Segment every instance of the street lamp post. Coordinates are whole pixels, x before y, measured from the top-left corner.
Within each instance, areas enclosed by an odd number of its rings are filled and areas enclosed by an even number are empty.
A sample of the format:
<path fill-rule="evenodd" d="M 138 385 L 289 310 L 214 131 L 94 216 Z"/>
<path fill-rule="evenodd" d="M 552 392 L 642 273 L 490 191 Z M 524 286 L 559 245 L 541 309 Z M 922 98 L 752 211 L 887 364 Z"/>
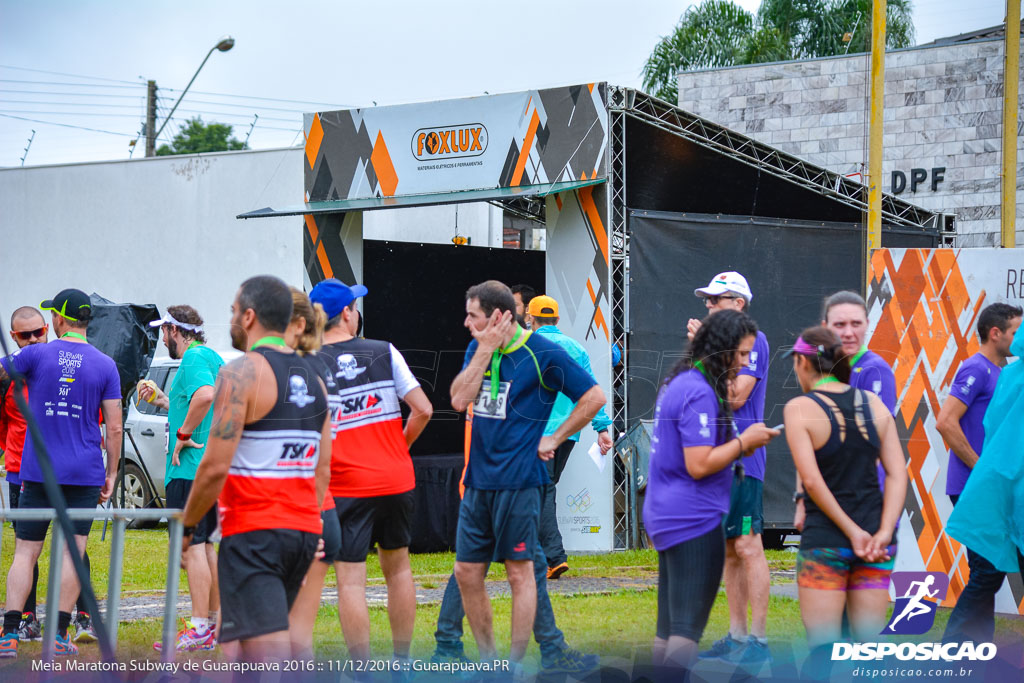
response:
<path fill-rule="evenodd" d="M 154 132 L 155 123 L 155 82 L 150 81 L 149 95 L 150 101 L 147 111 L 154 112 L 153 116 L 147 116 L 146 137 L 146 157 L 155 156 L 155 146 L 156 140 L 168 123 L 187 92 L 207 61 L 214 51 L 226 52 L 234 47 L 235 41 L 231 36 L 224 36 L 219 42 L 210 49 L 200 65 L 159 128 Z"/>

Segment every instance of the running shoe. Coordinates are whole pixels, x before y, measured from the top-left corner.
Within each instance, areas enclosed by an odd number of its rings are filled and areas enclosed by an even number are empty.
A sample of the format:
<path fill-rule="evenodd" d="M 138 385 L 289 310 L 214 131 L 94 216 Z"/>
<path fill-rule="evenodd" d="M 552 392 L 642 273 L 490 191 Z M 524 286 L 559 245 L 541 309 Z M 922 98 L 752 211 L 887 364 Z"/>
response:
<path fill-rule="evenodd" d="M 549 580 L 556 580 L 560 578 L 560 576 L 569 570 L 569 565 L 565 562 L 561 563 L 548 569 L 547 578 Z"/>
<path fill-rule="evenodd" d="M 97 641 L 97 637 L 89 614 L 84 612 L 79 611 L 76 616 L 73 623 L 76 631 L 73 641 L 77 643 L 89 643 Z"/>
<path fill-rule="evenodd" d="M 22 614 L 22 619 L 18 631 L 19 639 L 26 641 L 40 641 L 42 638 L 42 629 L 41 624 L 36 618 L 35 613 L 27 612 Z"/>
<path fill-rule="evenodd" d="M 735 653 L 743 648 L 745 643 L 733 638 L 728 632 L 724 637 L 714 642 L 711 648 L 698 654 L 698 659 L 724 659 Z"/>
<path fill-rule="evenodd" d="M 176 651 L 181 652 L 207 651 L 215 649 L 216 642 L 214 629 L 210 629 L 204 633 L 200 633 L 189 623 L 177 633 L 176 647 Z M 159 652 L 162 651 L 162 643 L 158 641 L 154 643 L 154 649 Z"/>
<path fill-rule="evenodd" d="M 600 659 L 597 654 L 585 654 L 573 648 L 568 647 L 550 655 L 542 654 L 541 665 L 543 673 L 579 673 L 593 671 L 599 667 Z"/>
<path fill-rule="evenodd" d="M 77 646 L 66 636 L 62 638 L 58 633 L 55 638 L 54 653 L 57 656 L 77 656 L 79 653 Z"/>
<path fill-rule="evenodd" d="M 19 638 L 17 633 L 9 633 L 0 637 L 0 658 L 17 658 Z"/>
<path fill-rule="evenodd" d="M 773 660 L 770 649 L 766 642 L 762 642 L 753 636 L 749 636 L 745 647 L 738 653 L 734 660 L 742 665 L 771 663 Z"/>

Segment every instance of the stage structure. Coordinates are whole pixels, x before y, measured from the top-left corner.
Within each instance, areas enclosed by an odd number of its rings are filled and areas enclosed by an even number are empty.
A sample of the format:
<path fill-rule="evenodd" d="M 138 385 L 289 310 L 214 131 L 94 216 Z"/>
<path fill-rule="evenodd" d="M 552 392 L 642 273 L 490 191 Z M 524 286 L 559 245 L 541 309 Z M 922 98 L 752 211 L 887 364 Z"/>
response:
<path fill-rule="evenodd" d="M 705 315 L 692 290 L 725 269 L 745 271 L 756 294 L 753 312 L 778 353 L 802 327 L 817 322 L 821 295 L 844 287 L 864 291 L 862 214 L 866 211 L 866 188 L 850 179 L 812 165 L 630 88 L 590 84 L 455 100 L 308 114 L 305 119 L 304 204 L 245 212 L 238 217 L 304 216 L 306 270 L 311 285 L 327 277 L 368 283 L 372 294 L 363 302 L 367 335 L 398 340 L 435 407 L 435 417 L 413 456 L 449 456 L 459 468 L 463 442 L 463 418 L 449 409 L 448 386 L 460 367 L 469 335 L 462 327 L 464 290 L 487 277 L 531 284 L 560 301 L 562 330 L 585 345 L 619 432 L 650 416 L 658 383 L 684 346 L 686 318 Z M 465 246 L 423 246 L 362 241 L 362 211 L 485 201 L 502 206 L 507 213 L 539 222 L 547 231 L 543 264 L 536 253 Z M 558 518 L 567 549 L 580 552 L 621 549 L 644 542 L 632 472 L 617 457 L 602 470 L 584 452 L 596 438 L 588 426 L 558 486 Z M 884 246 L 932 248 L 952 238 L 952 221 L 888 195 L 883 202 Z M 781 534 L 791 522 L 793 469 L 783 445 L 769 452 L 765 525 Z M 770 375 L 769 400 L 780 401 L 796 391 L 789 370 L 782 363 Z M 612 368 L 612 345 L 621 348 L 624 362 Z M 803 302 L 798 316 L 787 302 L 792 296 Z M 374 298 L 375 286 L 389 295 Z"/>

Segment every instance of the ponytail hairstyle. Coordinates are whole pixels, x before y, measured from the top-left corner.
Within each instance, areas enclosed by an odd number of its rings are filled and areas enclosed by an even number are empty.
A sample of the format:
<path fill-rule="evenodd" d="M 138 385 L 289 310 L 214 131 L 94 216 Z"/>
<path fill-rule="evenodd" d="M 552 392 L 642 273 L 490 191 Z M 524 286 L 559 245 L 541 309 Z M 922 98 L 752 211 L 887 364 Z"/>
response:
<path fill-rule="evenodd" d="M 750 316 L 743 312 L 732 310 L 724 310 L 708 315 L 703 321 L 681 360 L 673 367 L 665 381 L 666 385 L 680 373 L 697 367 L 698 362 L 702 365 L 704 374 L 713 389 L 719 404 L 719 423 L 720 439 L 727 439 L 731 434 L 732 413 L 729 402 L 729 385 L 734 358 L 741 341 L 748 336 L 755 336 L 758 331 L 757 325 Z"/>
<path fill-rule="evenodd" d="M 851 373 L 850 356 L 844 353 L 839 338 L 830 330 L 822 325 L 804 329 L 793 348 L 793 353 L 801 355 L 809 361 L 813 369 L 821 376 L 832 375 L 841 382 L 849 384 Z"/>
<path fill-rule="evenodd" d="M 291 323 L 302 317 L 305 322 L 305 328 L 299 339 L 297 351 L 301 356 L 319 350 L 322 345 L 322 338 L 327 319 L 326 313 L 320 303 L 312 304 L 308 296 L 303 291 L 291 286 L 293 309 Z"/>

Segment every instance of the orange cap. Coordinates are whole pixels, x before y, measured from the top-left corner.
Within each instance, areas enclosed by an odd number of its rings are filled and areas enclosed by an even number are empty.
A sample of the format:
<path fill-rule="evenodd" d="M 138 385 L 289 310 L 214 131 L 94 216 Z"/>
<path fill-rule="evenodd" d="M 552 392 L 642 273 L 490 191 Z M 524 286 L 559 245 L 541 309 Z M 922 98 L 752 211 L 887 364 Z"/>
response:
<path fill-rule="evenodd" d="M 550 296 L 540 295 L 532 298 L 529 303 L 528 312 L 531 316 L 542 317 L 559 317 L 558 302 Z"/>

